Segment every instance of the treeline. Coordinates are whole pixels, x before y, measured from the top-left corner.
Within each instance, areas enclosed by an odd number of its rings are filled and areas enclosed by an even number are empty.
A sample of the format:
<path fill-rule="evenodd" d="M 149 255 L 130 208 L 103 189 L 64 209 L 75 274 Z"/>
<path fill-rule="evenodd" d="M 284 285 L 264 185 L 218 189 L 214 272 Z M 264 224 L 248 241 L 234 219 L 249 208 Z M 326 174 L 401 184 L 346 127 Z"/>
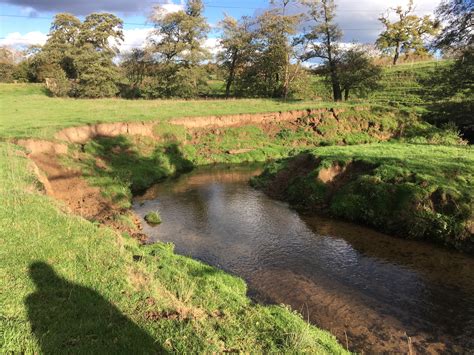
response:
<path fill-rule="evenodd" d="M 155 7 L 150 16 L 154 29 L 142 49 L 135 49 L 128 53 L 119 53 L 118 46 L 123 39 L 123 21 L 113 14 L 95 13 L 88 16 L 82 22 L 73 15 L 64 13 L 55 16 L 46 44 L 40 48 L 30 48 L 19 64 L 5 48 L 0 53 L 0 81 L 14 81 L 44 82 L 52 95 L 95 98 L 117 96 L 132 98 L 191 98 L 208 96 L 211 91 L 209 84 L 210 78 L 224 81 L 226 97 L 262 97 L 285 98 L 305 97 L 311 89 L 310 76 L 316 72 L 326 78 L 326 83 L 336 101 L 349 99 L 353 95 L 362 96 L 378 87 L 382 69 L 365 48 L 356 44 L 349 46 L 341 44 L 342 32 L 335 21 L 336 7 L 333 0 L 271 0 L 271 8 L 257 17 L 243 17 L 237 20 L 227 15 L 220 24 L 219 52 L 214 56 L 203 46 L 211 28 L 203 15 L 204 7 L 202 0 L 187 0 L 184 10 L 166 14 L 161 6 Z M 415 16 L 412 0 L 406 8 L 399 7 L 389 10 L 397 16 L 393 22 L 387 13 L 379 19 L 385 28 L 374 45 L 396 65 L 402 56 L 425 56 L 431 48 L 444 49 L 449 48 L 457 57 L 472 60 L 472 3 L 464 1 L 450 0 L 440 4 L 437 19 Z M 321 63 L 313 71 L 307 68 L 315 61 Z M 442 30 L 440 22 L 446 22 L 447 26 Z M 434 39 L 430 48 L 427 39 Z"/>

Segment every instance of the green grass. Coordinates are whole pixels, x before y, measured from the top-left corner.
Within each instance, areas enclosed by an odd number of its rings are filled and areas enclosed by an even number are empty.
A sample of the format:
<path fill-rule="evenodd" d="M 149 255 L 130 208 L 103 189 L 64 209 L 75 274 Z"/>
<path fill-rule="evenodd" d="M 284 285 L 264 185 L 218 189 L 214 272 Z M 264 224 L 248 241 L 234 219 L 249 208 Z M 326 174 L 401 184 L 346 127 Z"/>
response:
<path fill-rule="evenodd" d="M 291 165 L 298 157 L 270 164 L 261 176 L 253 180 L 253 184 L 264 189 L 277 188 L 281 191 L 279 197 L 310 210 L 323 208 L 336 216 L 370 225 L 391 234 L 409 238 L 422 239 L 444 244 L 474 253 L 474 237 L 465 227 L 474 220 L 474 151 L 471 146 L 448 146 L 421 144 L 382 143 L 365 145 L 320 147 L 310 150 L 316 167 L 299 175 L 298 169 Z M 340 177 L 336 185 L 324 183 L 317 178 L 321 169 L 336 165 L 347 167 L 347 174 Z M 278 176 L 281 171 L 288 171 L 292 178 L 279 181 Z"/>
<path fill-rule="evenodd" d="M 200 262 L 174 254 L 172 245 L 159 243 L 141 247 L 127 235 L 120 235 L 95 223 L 61 212 L 62 205 L 36 192 L 37 183 L 28 166 L 28 162 L 14 145 L 0 142 L 0 305 L 0 352 L 48 353 L 53 352 L 99 353 L 208 352 L 239 351 L 257 353 L 267 352 L 298 353 L 339 353 L 344 352 L 331 335 L 304 322 L 299 315 L 284 307 L 255 305 L 246 296 L 246 285 L 242 280 Z M 124 208 L 130 207 L 131 192 L 138 192 L 156 182 L 197 165 L 219 162 L 238 163 L 284 157 L 309 149 L 330 165 L 335 161 L 346 162 L 359 159 L 378 166 L 375 170 L 345 190 L 346 199 L 336 196 L 332 210 L 347 218 L 373 220 L 374 211 L 383 218 L 393 214 L 390 185 L 407 192 L 422 201 L 440 189 L 448 201 L 454 200 L 462 213 L 472 201 L 473 192 L 474 158 L 470 147 L 436 146 L 427 143 L 456 144 L 456 138 L 424 124 L 409 125 L 404 141 L 424 144 L 393 143 L 313 148 L 321 144 L 360 144 L 374 141 L 374 135 L 351 127 L 340 127 L 329 117 L 321 126 L 318 135 L 305 129 L 289 130 L 283 127 L 270 134 L 255 125 L 204 133 L 195 139 L 183 128 L 164 123 L 154 126 L 159 142 L 142 137 L 101 138 L 70 149 L 82 159 L 65 158 L 64 163 L 80 167 L 90 183 L 100 187 L 104 195 Z M 165 120 L 176 117 L 250 113 L 335 106 L 332 102 L 263 100 L 130 100 L 114 99 L 84 100 L 49 98 L 39 85 L 0 84 L 0 139 L 27 137 L 51 138 L 61 128 L 100 122 Z M 373 114 L 361 112 L 353 124 L 366 123 L 383 132 L 393 132 L 405 115 L 400 114 Z M 442 210 L 427 220 L 438 229 L 452 226 Z M 249 149 L 241 154 L 227 154 L 230 149 Z M 133 226 L 125 215 L 116 218 Z M 307 197 L 311 194 L 298 195 L 302 190 L 294 189 L 293 195 Z M 306 185 L 313 188 L 314 174 Z M 413 226 L 418 229 L 427 227 L 426 223 Z M 348 114 L 346 123 L 355 118 Z M 283 166 L 274 164 L 275 171 Z"/>
<path fill-rule="evenodd" d="M 361 100 L 375 104 L 387 106 L 394 106 L 415 111 L 419 113 L 424 112 L 424 107 L 427 103 L 423 99 L 423 88 L 420 84 L 420 79 L 430 76 L 432 72 L 444 67 L 450 63 L 449 61 L 423 61 L 406 64 L 399 64 L 395 66 L 388 66 L 383 68 L 382 77 L 380 82 L 381 88 L 371 93 L 366 97 L 359 98 L 353 94 L 350 98 L 351 101 L 356 102 Z M 324 84 L 324 78 L 317 76 L 312 76 L 313 89 L 317 95 L 326 100 L 331 99 L 331 93 Z"/>
<path fill-rule="evenodd" d="M 2 262 L 0 272 L 0 330 L 0 353 L 49 353 L 53 352 L 102 353 L 210 352 L 236 351 L 253 352 L 317 352 L 340 353 L 345 352 L 330 334 L 307 324 L 299 315 L 282 306 L 262 306 L 254 304 L 246 297 L 246 285 L 242 280 L 194 260 L 174 254 L 172 245 L 160 243 L 148 246 L 140 246 L 133 240 L 78 217 L 61 212 L 56 203 L 35 190 L 35 181 L 28 168 L 28 160 L 20 155 L 13 145 L 0 142 L 0 258 Z"/>
<path fill-rule="evenodd" d="M 223 115 L 241 113 L 253 113 L 272 112 L 321 107 L 333 107 L 334 103 L 324 103 L 312 101 L 286 101 L 268 99 L 208 100 L 144 100 L 51 98 L 46 95 L 41 84 L 0 84 L 0 136 L 5 138 L 28 137 L 50 138 L 61 128 L 104 122 L 122 122 L 165 120 L 172 118 L 198 116 Z"/>

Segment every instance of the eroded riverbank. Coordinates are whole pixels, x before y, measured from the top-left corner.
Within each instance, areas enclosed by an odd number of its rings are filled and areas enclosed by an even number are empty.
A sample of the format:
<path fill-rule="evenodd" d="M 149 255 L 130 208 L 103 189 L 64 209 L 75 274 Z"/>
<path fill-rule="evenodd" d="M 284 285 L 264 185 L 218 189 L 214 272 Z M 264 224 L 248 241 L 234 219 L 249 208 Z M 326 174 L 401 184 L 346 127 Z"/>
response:
<path fill-rule="evenodd" d="M 173 181 L 158 185 L 134 205 L 135 212 L 142 216 L 151 210 L 159 210 L 164 222 L 159 227 L 144 226 L 144 232 L 156 240 L 175 243 L 177 252 L 194 257 L 243 277 L 248 282 L 250 294 L 256 299 L 264 302 L 289 304 L 312 322 L 334 333 L 343 345 L 347 342 L 351 350 L 379 352 L 407 352 L 410 345 L 415 352 L 468 352 L 473 350 L 474 308 L 474 262 L 472 258 L 423 243 L 396 239 L 353 224 L 320 217 L 301 216 L 283 203 L 272 200 L 248 186 L 248 179 L 260 170 L 253 167 L 233 169 L 201 169 Z"/>

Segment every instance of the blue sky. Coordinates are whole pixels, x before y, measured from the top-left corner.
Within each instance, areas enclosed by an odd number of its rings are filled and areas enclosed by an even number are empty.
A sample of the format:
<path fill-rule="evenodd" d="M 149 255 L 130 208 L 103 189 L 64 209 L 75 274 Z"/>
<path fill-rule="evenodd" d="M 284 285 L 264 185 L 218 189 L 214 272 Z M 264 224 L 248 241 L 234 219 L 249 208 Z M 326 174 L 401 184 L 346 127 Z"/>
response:
<path fill-rule="evenodd" d="M 141 45 L 146 37 L 149 25 L 145 25 L 147 16 L 153 4 L 158 4 L 158 0 L 0 0 L 0 45 L 18 46 L 44 42 L 53 16 L 59 12 L 71 12 L 81 18 L 88 13 L 100 11 L 106 11 L 114 13 L 123 19 L 126 39 L 124 45 L 125 49 Z M 337 21 L 344 31 L 344 42 L 358 41 L 364 43 L 370 43 L 374 41 L 381 28 L 377 19 L 387 8 L 399 5 L 406 5 L 407 0 L 335 0 L 338 7 Z M 238 18 L 244 15 L 253 15 L 268 7 L 269 0 L 205 0 L 206 7 L 205 14 L 210 24 L 214 26 L 222 19 L 225 13 Z M 417 14 L 431 14 L 438 4 L 438 0 L 415 0 Z M 166 8 L 172 11 L 179 9 L 182 4 L 180 0 L 164 0 Z M 218 34 L 217 29 L 210 34 L 209 46 L 213 45 Z"/>

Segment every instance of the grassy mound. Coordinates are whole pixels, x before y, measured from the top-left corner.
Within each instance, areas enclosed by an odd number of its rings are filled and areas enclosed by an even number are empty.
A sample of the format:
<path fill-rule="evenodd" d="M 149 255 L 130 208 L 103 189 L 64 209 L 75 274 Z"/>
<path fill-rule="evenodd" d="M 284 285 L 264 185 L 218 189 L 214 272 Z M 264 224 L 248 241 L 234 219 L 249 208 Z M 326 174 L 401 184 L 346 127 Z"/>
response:
<path fill-rule="evenodd" d="M 172 246 L 167 244 L 140 246 L 133 240 L 75 216 L 62 213 L 50 199 L 36 192 L 34 187 L 35 181 L 28 168 L 28 161 L 11 145 L 1 143 L 0 148 L 0 256 L 2 261 L 0 288 L 9 291 L 0 293 L 0 326 L 2 333 L 0 340 L 1 352 L 49 353 L 54 352 L 103 353 L 212 352 L 236 351 L 255 352 L 319 352 L 340 353 L 345 352 L 330 334 L 307 324 L 301 317 L 284 307 L 254 305 L 246 296 L 246 285 L 242 280 L 194 260 L 174 254 Z"/>
<path fill-rule="evenodd" d="M 251 180 L 254 186 L 262 189 L 272 196 L 289 201 L 291 204 L 311 210 L 321 210 L 346 219 L 370 225 L 388 233 L 408 238 L 428 240 L 448 245 L 470 252 L 474 252 L 473 220 L 474 184 L 474 152 L 471 147 L 438 146 L 392 143 L 339 147 L 320 147 L 298 156 L 273 163 L 267 166 L 262 175 Z"/>

